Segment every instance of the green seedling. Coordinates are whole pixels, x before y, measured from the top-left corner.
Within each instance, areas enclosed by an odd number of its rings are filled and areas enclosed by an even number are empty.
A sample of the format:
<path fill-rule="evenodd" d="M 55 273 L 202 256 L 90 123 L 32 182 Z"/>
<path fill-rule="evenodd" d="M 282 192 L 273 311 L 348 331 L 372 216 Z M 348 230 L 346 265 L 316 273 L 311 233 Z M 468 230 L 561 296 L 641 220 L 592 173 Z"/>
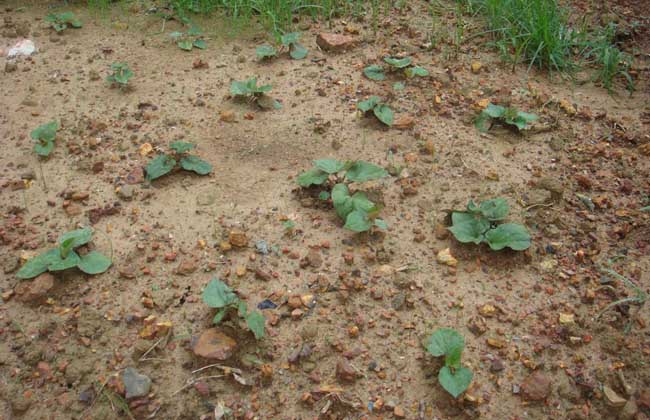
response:
<path fill-rule="evenodd" d="M 177 167 L 177 163 L 180 165 L 180 169 L 197 173 L 199 175 L 208 175 L 213 169 L 211 164 L 193 155 L 188 155 L 188 152 L 194 148 L 194 144 L 186 142 L 174 142 L 170 144 L 171 153 L 165 154 L 161 154 L 155 157 L 145 168 L 147 180 L 151 181 L 168 174 Z"/>
<path fill-rule="evenodd" d="M 469 386 L 473 378 L 473 374 L 471 370 L 461 365 L 461 357 L 464 346 L 464 337 L 454 329 L 440 328 L 433 332 L 426 342 L 425 347 L 428 352 L 435 357 L 445 356 L 444 365 L 439 371 L 438 380 L 441 386 L 450 394 L 455 398 L 462 394 Z"/>
<path fill-rule="evenodd" d="M 358 109 L 363 112 L 364 115 L 368 115 L 371 111 L 378 120 L 389 127 L 392 126 L 394 119 L 394 114 L 392 110 L 389 106 L 382 102 L 378 96 L 372 96 L 365 101 L 359 102 L 357 106 Z"/>
<path fill-rule="evenodd" d="M 177 31 L 171 33 L 170 36 L 176 43 L 179 48 L 186 51 L 190 51 L 194 48 L 201 49 L 206 49 L 207 45 L 205 40 L 201 38 L 202 32 L 198 27 L 192 26 L 186 33 Z"/>
<path fill-rule="evenodd" d="M 111 66 L 112 73 L 106 78 L 107 82 L 118 85 L 122 89 L 126 89 L 128 86 L 129 79 L 134 76 L 134 72 L 130 69 L 127 63 L 112 63 Z"/>
<path fill-rule="evenodd" d="M 295 32 L 285 34 L 280 37 L 280 46 L 279 50 L 270 45 L 263 45 L 256 48 L 256 54 L 259 59 L 263 60 L 277 57 L 281 52 L 288 51 L 291 58 L 298 60 L 303 59 L 307 56 L 308 50 L 298 42 L 301 33 Z"/>
<path fill-rule="evenodd" d="M 519 252 L 530 247 L 531 243 L 531 237 L 528 231 L 523 225 L 512 223 L 499 223 L 505 219 L 509 211 L 508 202 L 502 198 L 497 198 L 482 202 L 477 206 L 471 199 L 467 206 L 467 210 L 462 212 L 454 211 L 451 216 L 452 226 L 448 228 L 459 242 L 480 244 L 487 243 L 491 249 L 497 251 L 508 247 Z"/>
<path fill-rule="evenodd" d="M 54 148 L 54 143 L 56 139 L 57 130 L 59 129 L 59 124 L 55 121 L 53 121 L 42 125 L 32 131 L 30 135 L 33 140 L 35 140 L 34 149 L 33 147 L 34 152 L 43 157 L 48 157 Z"/>
<path fill-rule="evenodd" d="M 272 90 L 272 85 L 264 85 L 258 86 L 256 77 L 243 81 L 233 81 L 231 84 L 230 92 L 233 97 L 238 98 L 245 98 L 250 102 L 254 102 L 261 108 L 266 110 L 269 109 L 281 109 L 282 105 L 278 101 L 266 94 Z"/>
<path fill-rule="evenodd" d="M 217 325 L 229 315 L 236 311 L 239 318 L 243 320 L 254 335 L 257 340 L 265 337 L 265 318 L 263 314 L 256 310 L 249 311 L 246 302 L 240 299 L 235 292 L 224 283 L 217 278 L 213 278 L 207 285 L 202 294 L 203 302 L 211 308 L 219 309 L 213 319 L 213 323 Z"/>
<path fill-rule="evenodd" d="M 45 17 L 45 21 L 49 22 L 51 26 L 56 32 L 60 32 L 68 28 L 68 27 L 77 29 L 83 26 L 81 21 L 76 18 L 73 12 L 58 13 L 60 14 L 50 13 Z"/>
<path fill-rule="evenodd" d="M 475 122 L 475 126 L 482 132 L 487 132 L 492 126 L 494 120 L 509 126 L 515 127 L 519 130 L 523 130 L 528 128 L 528 124 L 537 120 L 538 116 L 534 114 L 523 112 L 511 107 L 505 107 L 489 103 L 485 109 L 480 113 Z"/>
<path fill-rule="evenodd" d="M 37 276 L 47 271 L 51 272 L 60 271 L 76 267 L 84 273 L 93 275 L 105 272 L 112 264 L 111 258 L 107 257 L 99 252 L 94 250 L 83 254 L 76 253 L 75 249 L 91 242 L 93 233 L 92 228 L 82 228 L 63 234 L 58 240 L 58 247 L 49 250 L 27 261 L 16 274 L 19 279 L 29 279 Z"/>
<path fill-rule="evenodd" d="M 400 58 L 386 57 L 382 60 L 389 65 L 388 72 L 402 72 L 407 78 L 420 77 L 425 77 L 429 75 L 429 72 L 425 69 L 421 67 L 413 65 L 412 58 L 408 57 Z M 371 80 L 382 81 L 386 79 L 386 76 L 384 67 L 380 65 L 371 65 L 363 69 L 364 75 Z"/>
<path fill-rule="evenodd" d="M 382 208 L 368 199 L 366 193 L 358 191 L 351 195 L 347 182 L 364 182 L 378 179 L 388 176 L 388 172 L 379 166 L 363 161 L 351 161 L 343 162 L 333 159 L 314 160 L 314 167 L 300 175 L 297 179 L 298 184 L 304 188 L 315 186 L 324 188 L 319 194 L 320 200 L 327 200 L 331 198 L 332 203 L 337 214 L 345 223 L 344 228 L 357 232 L 364 232 L 369 230 L 374 226 L 385 231 L 388 227 L 384 220 L 376 217 Z"/>
<path fill-rule="evenodd" d="M 634 292 L 634 296 L 623 298 L 611 303 L 604 308 L 596 317 L 597 320 L 606 312 L 620 305 L 629 304 L 638 305 L 638 312 L 642 309 L 648 299 L 648 295 L 642 288 L 626 277 L 611 269 L 602 268 L 601 271 L 619 280 Z M 631 324 L 627 324 L 626 331 L 630 329 Z"/>

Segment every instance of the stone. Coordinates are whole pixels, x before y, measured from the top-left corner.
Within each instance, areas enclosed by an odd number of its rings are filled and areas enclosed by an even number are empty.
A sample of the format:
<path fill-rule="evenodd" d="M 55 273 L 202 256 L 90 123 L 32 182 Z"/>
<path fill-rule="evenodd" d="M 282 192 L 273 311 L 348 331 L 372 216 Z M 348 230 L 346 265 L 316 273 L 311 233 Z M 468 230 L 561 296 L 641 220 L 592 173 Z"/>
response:
<path fill-rule="evenodd" d="M 405 418 L 406 416 L 404 409 L 400 406 L 395 406 L 393 412 L 394 416 L 397 418 Z"/>
<path fill-rule="evenodd" d="M 122 372 L 122 381 L 123 381 L 126 393 L 125 395 L 126 399 L 145 397 L 149 392 L 151 385 L 151 380 L 148 376 L 141 374 L 133 368 L 129 367 Z"/>
<path fill-rule="evenodd" d="M 126 179 L 126 183 L 130 185 L 138 184 L 144 182 L 144 176 L 145 178 L 144 170 L 140 165 L 132 170 L 131 171 L 127 176 Z"/>
<path fill-rule="evenodd" d="M 248 238 L 245 232 L 244 232 L 240 230 L 231 230 L 229 233 L 228 241 L 232 246 L 239 247 L 246 247 L 248 244 Z"/>
<path fill-rule="evenodd" d="M 231 123 L 236 121 L 236 116 L 234 112 L 230 110 L 223 110 L 225 111 L 221 111 L 219 116 L 220 120 L 221 121 Z"/>
<path fill-rule="evenodd" d="M 560 313 L 559 316 L 559 323 L 563 325 L 571 325 L 575 323 L 574 314 L 564 313 Z"/>
<path fill-rule="evenodd" d="M 346 359 L 341 359 L 337 362 L 336 369 L 336 376 L 340 381 L 347 382 L 354 382 L 357 378 L 357 374 L 356 370 L 352 367 Z"/>
<path fill-rule="evenodd" d="M 134 187 L 131 185 L 122 185 L 117 191 L 117 195 L 122 199 L 128 201 L 132 199 L 134 195 Z"/>
<path fill-rule="evenodd" d="M 175 272 L 180 275 L 188 275 L 194 273 L 198 267 L 198 263 L 196 259 L 192 257 L 185 257 L 180 263 Z"/>
<path fill-rule="evenodd" d="M 9 58 L 24 56 L 30 56 L 36 53 L 37 51 L 35 44 L 30 39 L 25 39 L 20 41 L 16 44 L 8 51 L 7 56 Z"/>
<path fill-rule="evenodd" d="M 458 262 L 456 258 L 455 259 L 451 253 L 450 248 L 446 248 L 440 251 L 439 251 L 437 255 L 437 259 L 438 263 L 452 267 L 456 267 Z"/>
<path fill-rule="evenodd" d="M 393 128 L 401 130 L 405 130 L 413 128 L 415 124 L 415 120 L 412 116 L 408 115 L 403 115 L 396 119 L 393 124 L 392 127 Z"/>
<path fill-rule="evenodd" d="M 54 287 L 54 276 L 48 273 L 43 273 L 31 281 L 26 281 L 19 283 L 15 289 L 16 299 L 21 302 L 26 303 L 39 303 L 45 300 L 48 296 L 49 291 Z"/>
<path fill-rule="evenodd" d="M 224 361 L 230 358 L 233 354 L 237 347 L 237 342 L 233 339 L 215 328 L 206 329 L 198 338 L 193 339 L 192 349 L 194 354 L 199 357 L 215 360 Z"/>
<path fill-rule="evenodd" d="M 357 42 L 355 38 L 350 36 L 338 34 L 328 33 L 319 33 L 316 40 L 317 45 L 322 49 L 326 51 L 339 52 L 347 50 L 355 46 Z"/>
<path fill-rule="evenodd" d="M 639 405 L 640 406 L 645 409 L 650 410 L 650 389 L 646 389 L 642 391 L 641 391 L 637 400 Z"/>
<path fill-rule="evenodd" d="M 603 388 L 603 393 L 607 402 L 609 406 L 617 408 L 623 407 L 627 403 L 626 399 L 618 395 L 613 389 L 606 385 Z"/>
<path fill-rule="evenodd" d="M 307 261 L 309 266 L 313 268 L 318 268 L 322 265 L 323 261 L 323 260 L 318 251 L 314 249 L 310 249 L 306 257 L 306 261 Z"/>
<path fill-rule="evenodd" d="M 471 72 L 474 74 L 479 74 L 482 68 L 482 64 L 480 62 L 476 61 L 475 61 L 471 63 Z"/>
<path fill-rule="evenodd" d="M 623 407 L 618 416 L 618 420 L 633 420 L 638 412 L 639 410 L 635 400 L 629 399 Z"/>
<path fill-rule="evenodd" d="M 529 375 L 521 386 L 522 395 L 528 400 L 533 401 L 543 401 L 548 397 L 551 391 L 551 381 L 546 374 L 541 371 L 535 371 Z"/>
<path fill-rule="evenodd" d="M 11 73 L 16 71 L 17 70 L 17 66 L 16 62 L 12 61 L 7 61 L 5 64 L 5 70 L 4 68 L 5 73 Z"/>

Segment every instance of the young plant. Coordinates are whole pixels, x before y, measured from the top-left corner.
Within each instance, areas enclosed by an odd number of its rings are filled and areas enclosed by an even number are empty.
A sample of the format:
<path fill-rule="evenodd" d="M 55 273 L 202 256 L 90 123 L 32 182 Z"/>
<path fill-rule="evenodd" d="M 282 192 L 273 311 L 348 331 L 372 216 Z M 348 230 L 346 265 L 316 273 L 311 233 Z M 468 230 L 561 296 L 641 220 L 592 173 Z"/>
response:
<path fill-rule="evenodd" d="M 238 98 L 246 98 L 251 102 L 255 102 L 261 109 L 281 109 L 282 105 L 278 101 L 266 94 L 272 90 L 272 85 L 266 85 L 258 86 L 256 77 L 243 81 L 233 81 L 231 84 L 230 92 L 233 97 Z"/>
<path fill-rule="evenodd" d="M 45 17 L 45 21 L 49 22 L 52 28 L 57 32 L 61 32 L 69 27 L 77 29 L 83 26 L 81 21 L 76 18 L 73 12 L 66 12 L 62 13 L 57 13 L 59 14 L 51 13 Z"/>
<path fill-rule="evenodd" d="M 151 181 L 168 174 L 180 163 L 180 169 L 194 172 L 200 175 L 207 175 L 213 170 L 212 165 L 196 156 L 186 154 L 196 146 L 194 144 L 186 142 L 175 142 L 170 144 L 171 153 L 159 155 L 149 162 L 145 169 L 147 180 Z"/>
<path fill-rule="evenodd" d="M 496 120 L 502 124 L 514 127 L 518 130 L 523 130 L 528 128 L 528 124 L 537 120 L 538 116 L 537 115 L 519 111 L 515 108 L 496 105 L 489 103 L 485 109 L 480 113 L 475 122 L 475 126 L 482 132 L 486 132 L 493 126 L 493 120 Z"/>
<path fill-rule="evenodd" d="M 619 280 L 634 292 L 634 296 L 623 298 L 611 303 L 604 308 L 596 317 L 597 320 L 605 313 L 613 308 L 623 304 L 633 304 L 638 306 L 638 312 L 642 309 L 648 299 L 648 295 L 642 288 L 626 277 L 611 269 L 602 268 L 602 271 Z M 631 323 L 626 328 L 627 331 L 631 327 Z"/>
<path fill-rule="evenodd" d="M 201 38 L 202 32 L 197 26 L 193 26 L 185 33 L 177 31 L 170 33 L 171 38 L 175 41 L 177 46 L 181 49 L 187 51 L 191 51 L 193 48 L 204 49 L 207 47 L 206 41 Z"/>
<path fill-rule="evenodd" d="M 127 63 L 112 63 L 111 66 L 112 73 L 106 78 L 107 82 L 118 85 L 122 89 L 126 89 L 128 86 L 129 79 L 134 76 L 134 72 L 130 69 Z"/>
<path fill-rule="evenodd" d="M 531 244 L 531 238 L 529 232 L 523 225 L 512 223 L 497 224 L 505 219 L 509 211 L 508 202 L 502 197 L 481 202 L 478 206 L 472 201 L 468 203 L 466 212 L 453 211 L 452 216 L 452 226 L 448 228 L 459 242 L 479 244 L 483 242 L 487 243 L 491 249 L 497 251 L 507 247 L 519 251 L 529 248 Z"/>
<path fill-rule="evenodd" d="M 37 276 L 47 271 L 51 272 L 64 270 L 76 267 L 83 272 L 87 274 L 99 274 L 104 272 L 111 266 L 112 262 L 110 258 L 105 256 L 99 252 L 94 250 L 80 255 L 74 249 L 87 244 L 92 240 L 93 229 L 89 228 L 82 228 L 63 234 L 58 240 L 58 246 L 28 260 L 20 269 L 16 274 L 19 279 L 29 279 Z"/>
<path fill-rule="evenodd" d="M 334 208 L 338 216 L 345 221 L 344 228 L 357 232 L 368 231 L 374 226 L 384 230 L 388 228 L 386 222 L 376 217 L 381 208 L 370 200 L 364 192 L 358 191 L 351 195 L 347 182 L 364 182 L 388 176 L 388 172 L 379 166 L 363 161 L 351 161 L 343 162 L 333 159 L 323 159 L 313 161 L 315 167 L 300 175 L 297 179 L 298 184 L 304 188 L 315 186 L 323 186 L 324 188 L 319 194 L 319 198 L 327 200 L 331 197 Z"/>
<path fill-rule="evenodd" d="M 39 155 L 47 158 L 53 150 L 57 132 L 59 125 L 56 121 L 53 121 L 42 125 L 32 131 L 30 135 L 35 142 L 33 150 Z"/>
<path fill-rule="evenodd" d="M 254 335 L 257 340 L 265 337 L 265 317 L 261 312 L 254 310 L 249 311 L 246 302 L 240 299 L 235 292 L 224 283 L 217 278 L 213 278 L 207 285 L 202 294 L 202 299 L 205 304 L 212 308 L 219 309 L 213 319 L 213 323 L 217 325 L 227 316 L 235 312 L 245 322 L 249 329 Z"/>
<path fill-rule="evenodd" d="M 371 111 L 378 120 L 389 127 L 392 126 L 394 119 L 394 114 L 392 110 L 389 106 L 382 102 L 378 96 L 372 96 L 365 101 L 363 101 L 358 103 L 357 108 L 365 114 L 363 115 L 368 115 Z"/>
<path fill-rule="evenodd" d="M 445 356 L 444 365 L 439 371 L 438 380 L 441 386 L 450 394 L 455 398 L 462 394 L 469 386 L 473 377 L 472 371 L 466 368 L 461 365 L 461 357 L 464 346 L 464 340 L 463 336 L 453 329 L 440 328 L 433 332 L 425 344 L 426 350 L 435 357 Z"/>
<path fill-rule="evenodd" d="M 420 77 L 425 77 L 429 75 L 429 72 L 425 69 L 421 67 L 413 65 L 412 58 L 408 57 L 401 58 L 385 57 L 383 60 L 390 66 L 388 71 L 393 72 L 398 71 L 402 71 L 407 78 Z M 363 72 L 365 76 L 372 80 L 378 81 L 382 81 L 386 79 L 385 69 L 380 65 L 372 65 L 364 68 Z"/>
<path fill-rule="evenodd" d="M 256 48 L 256 54 L 258 58 L 262 60 L 277 57 L 282 51 L 288 51 L 291 58 L 298 60 L 303 59 L 307 56 L 308 50 L 298 42 L 301 33 L 295 32 L 285 34 L 280 37 L 280 41 L 281 45 L 279 50 L 272 46 L 268 45 L 263 45 Z"/>

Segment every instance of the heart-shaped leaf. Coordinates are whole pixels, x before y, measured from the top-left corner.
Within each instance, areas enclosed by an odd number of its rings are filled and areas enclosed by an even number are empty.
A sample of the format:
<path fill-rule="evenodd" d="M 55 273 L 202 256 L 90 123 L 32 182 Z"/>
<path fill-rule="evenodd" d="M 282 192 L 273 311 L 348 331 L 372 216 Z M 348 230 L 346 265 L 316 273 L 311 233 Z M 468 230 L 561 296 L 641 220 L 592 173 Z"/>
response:
<path fill-rule="evenodd" d="M 339 161 L 335 159 L 320 159 L 313 161 L 314 165 L 319 169 L 330 174 L 334 174 L 344 169 L 345 163 Z"/>
<path fill-rule="evenodd" d="M 406 57 L 399 59 L 400 58 L 386 57 L 385 56 L 384 61 L 390 65 L 396 68 L 404 68 L 412 64 L 412 58 L 410 57 Z"/>
<path fill-rule="evenodd" d="M 189 151 L 195 148 L 195 145 L 191 143 L 187 142 L 183 142 L 177 141 L 177 142 L 170 143 L 169 148 L 175 151 L 176 153 L 181 154 Z"/>
<path fill-rule="evenodd" d="M 177 42 L 177 46 L 183 50 L 187 51 L 191 51 L 192 49 L 192 41 L 190 40 L 182 40 Z"/>
<path fill-rule="evenodd" d="M 92 251 L 82 256 L 80 261 L 77 266 L 82 271 L 87 274 L 93 275 L 102 273 L 108 270 L 112 263 L 111 259 L 97 251 Z"/>
<path fill-rule="evenodd" d="M 500 250 L 507 247 L 517 251 L 521 251 L 530 247 L 531 243 L 531 238 L 527 229 L 521 225 L 513 223 L 504 223 L 489 231 L 485 234 L 485 238 L 491 249 L 496 250 Z"/>
<path fill-rule="evenodd" d="M 193 47 L 200 49 L 205 49 L 207 48 L 207 44 L 205 40 L 201 39 L 197 39 L 192 42 Z"/>
<path fill-rule="evenodd" d="M 41 156 L 45 157 L 49 156 L 52 151 L 54 147 L 54 141 L 38 141 L 38 142 L 34 144 L 34 149 L 33 147 L 34 152 Z"/>
<path fill-rule="evenodd" d="M 290 56 L 294 59 L 298 60 L 303 59 L 308 55 L 308 51 L 305 47 L 298 43 L 293 43 L 290 48 Z"/>
<path fill-rule="evenodd" d="M 378 104 L 373 110 L 376 117 L 383 123 L 388 126 L 392 126 L 394 119 L 394 114 L 392 110 L 388 105 L 384 104 Z"/>
<path fill-rule="evenodd" d="M 298 184 L 302 187 L 307 187 L 311 185 L 321 185 L 326 181 L 328 177 L 328 173 L 320 169 L 316 168 L 312 168 L 298 176 L 297 180 Z"/>
<path fill-rule="evenodd" d="M 448 228 L 459 242 L 466 243 L 472 242 L 478 244 L 483 241 L 485 232 L 490 228 L 489 221 L 482 217 L 476 217 L 474 214 L 465 212 L 452 212 L 452 226 Z"/>
<path fill-rule="evenodd" d="M 274 57 L 277 55 L 277 51 L 273 46 L 267 45 L 263 45 L 256 48 L 256 54 L 259 59 L 265 59 L 269 58 Z"/>
<path fill-rule="evenodd" d="M 369 218 L 367 213 L 359 210 L 354 210 L 347 215 L 346 222 L 344 228 L 348 229 L 355 232 L 363 232 L 369 230 L 373 224 Z"/>
<path fill-rule="evenodd" d="M 48 271 L 61 271 L 75 267 L 79 264 L 80 260 L 80 256 L 73 251 L 70 251 L 66 257 L 62 257 L 59 252 L 59 258 L 53 261 L 48 267 Z"/>
<path fill-rule="evenodd" d="M 66 241 L 72 240 L 72 242 L 68 245 L 73 249 L 86 244 L 89 243 L 92 238 L 93 232 L 92 228 L 88 227 L 83 228 L 70 231 L 65 233 L 59 237 L 58 242 L 61 247 Z"/>
<path fill-rule="evenodd" d="M 415 66 L 413 67 L 407 68 L 405 71 L 406 76 L 410 78 L 417 77 L 425 77 L 429 75 L 429 72 L 425 69 L 421 67 Z"/>
<path fill-rule="evenodd" d="M 355 161 L 347 171 L 345 177 L 349 180 L 355 182 L 363 182 L 382 178 L 388 176 L 388 172 L 383 168 L 374 164 L 368 162 L 362 161 Z"/>
<path fill-rule="evenodd" d="M 455 398 L 462 394 L 469 386 L 473 378 L 473 374 L 469 369 L 462 367 L 457 368 L 453 371 L 447 366 L 443 366 L 440 371 L 438 376 L 439 382 L 444 389 Z"/>
<path fill-rule="evenodd" d="M 505 219 L 508 214 L 509 210 L 509 206 L 507 200 L 503 198 L 496 198 L 481 202 L 479 209 L 480 213 L 486 218 L 490 221 L 497 221 Z"/>
<path fill-rule="evenodd" d="M 47 271 L 49 266 L 60 259 L 60 253 L 58 248 L 55 248 L 38 255 L 26 261 L 26 263 L 20 268 L 16 274 L 17 277 L 21 279 L 29 279 L 37 276 Z"/>
<path fill-rule="evenodd" d="M 59 124 L 55 121 L 51 121 L 40 126 L 33 130 L 30 134 L 31 138 L 35 140 L 42 140 L 47 142 L 51 142 L 55 140 L 57 131 L 59 128 Z"/>
<path fill-rule="evenodd" d="M 378 65 L 371 65 L 365 68 L 364 67 L 363 73 L 366 77 L 372 80 L 378 81 L 382 81 L 385 80 L 386 76 L 385 76 L 383 67 L 382 67 Z"/>
<path fill-rule="evenodd" d="M 151 181 L 156 179 L 171 172 L 177 163 L 175 159 L 163 154 L 159 155 L 149 162 L 145 169 L 146 175 L 147 180 Z"/>
<path fill-rule="evenodd" d="M 257 311 L 252 311 L 246 315 L 246 320 L 248 327 L 253 333 L 256 339 L 264 338 L 265 334 L 265 317 L 261 312 Z"/>
<path fill-rule="evenodd" d="M 202 299 L 205 304 L 212 308 L 222 308 L 236 302 L 238 299 L 237 295 L 224 283 L 215 277 L 207 285 L 202 294 Z"/>
<path fill-rule="evenodd" d="M 185 170 L 192 171 L 200 175 L 206 175 L 210 173 L 213 169 L 211 164 L 195 156 L 186 156 L 181 159 L 180 163 L 181 167 Z"/>
<path fill-rule="evenodd" d="M 358 103 L 357 108 L 363 112 L 368 112 L 374 109 L 380 102 L 380 98 L 377 96 L 371 96 L 366 100 Z"/>

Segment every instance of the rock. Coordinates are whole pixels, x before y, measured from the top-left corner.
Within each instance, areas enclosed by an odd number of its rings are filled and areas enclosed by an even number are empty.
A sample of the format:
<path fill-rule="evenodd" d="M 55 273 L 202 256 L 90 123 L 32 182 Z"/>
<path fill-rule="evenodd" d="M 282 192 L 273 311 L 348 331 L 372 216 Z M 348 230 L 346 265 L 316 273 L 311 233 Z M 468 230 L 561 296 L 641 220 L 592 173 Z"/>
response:
<path fill-rule="evenodd" d="M 201 381 L 194 383 L 194 385 L 193 385 L 195 389 L 201 396 L 205 397 L 209 396 L 210 392 L 209 386 L 208 386 L 206 382 Z"/>
<path fill-rule="evenodd" d="M 11 73 L 16 71 L 17 69 L 17 65 L 15 61 L 7 61 L 5 64 L 5 70 L 4 68 L 5 73 Z"/>
<path fill-rule="evenodd" d="M 543 401 L 548 397 L 551 391 L 551 381 L 546 374 L 541 371 L 535 371 L 529 375 L 521 386 L 522 395 L 528 400 L 533 401 Z"/>
<path fill-rule="evenodd" d="M 248 244 L 248 238 L 245 232 L 244 232 L 240 230 L 233 230 L 229 232 L 229 237 L 228 242 L 232 245 L 236 247 L 246 247 Z"/>
<path fill-rule="evenodd" d="M 151 385 L 151 380 L 148 376 L 141 374 L 133 368 L 129 367 L 122 372 L 122 381 L 123 381 L 126 393 L 125 395 L 126 399 L 145 397 L 149 392 Z"/>
<path fill-rule="evenodd" d="M 434 228 L 434 234 L 436 238 L 436 239 L 443 240 L 448 238 L 450 233 L 446 226 L 441 223 L 436 223 L 435 227 Z"/>
<path fill-rule="evenodd" d="M 567 114 L 571 116 L 575 115 L 577 112 L 576 108 L 568 101 L 563 99 L 559 101 L 559 105 L 562 110 Z"/>
<path fill-rule="evenodd" d="M 405 418 L 406 416 L 404 409 L 399 406 L 395 406 L 393 412 L 394 416 L 397 418 Z"/>
<path fill-rule="evenodd" d="M 215 328 L 207 329 L 197 338 L 193 339 L 192 349 L 194 354 L 199 357 L 216 360 L 224 361 L 230 358 L 234 352 L 237 346 L 237 342 L 233 339 Z"/>
<path fill-rule="evenodd" d="M 639 410 L 637 405 L 635 401 L 630 398 L 625 404 L 619 414 L 618 419 L 621 420 L 633 420 Z"/>
<path fill-rule="evenodd" d="M 32 41 L 28 39 L 24 39 L 15 44 L 8 52 L 7 55 L 8 58 L 11 58 L 23 56 L 30 56 L 37 52 L 35 45 Z"/>
<path fill-rule="evenodd" d="M 543 189 L 551 192 L 553 199 L 557 201 L 562 198 L 564 191 L 564 187 L 562 183 L 556 178 L 550 176 L 546 176 L 541 178 L 536 184 L 537 188 Z"/>
<path fill-rule="evenodd" d="M 336 52 L 340 52 L 352 48 L 356 45 L 356 39 L 353 37 L 345 35 L 329 33 L 319 33 L 316 40 L 317 45 L 322 49 L 326 51 Z"/>
<path fill-rule="evenodd" d="M 191 257 L 185 257 L 180 263 L 175 272 L 180 275 L 188 275 L 193 273 L 197 270 L 198 266 L 198 262 L 195 258 Z"/>
<path fill-rule="evenodd" d="M 234 112 L 230 110 L 223 110 L 225 111 L 221 111 L 219 116 L 220 120 L 221 121 L 231 123 L 236 121 L 236 116 Z"/>
<path fill-rule="evenodd" d="M 471 63 L 471 72 L 474 74 L 479 74 L 482 68 L 482 64 L 479 62 L 475 61 Z"/>
<path fill-rule="evenodd" d="M 80 215 L 82 212 L 82 207 L 75 203 L 71 203 L 65 207 L 64 210 L 67 215 L 71 217 Z"/>
<path fill-rule="evenodd" d="M 642 391 L 641 391 L 637 400 L 638 404 L 643 408 L 649 411 L 650 407 L 650 389 L 646 389 Z"/>
<path fill-rule="evenodd" d="M 613 389 L 606 385 L 603 388 L 603 393 L 607 402 L 609 406 L 617 408 L 623 407 L 627 403 L 626 399 L 618 395 Z"/>
<path fill-rule="evenodd" d="M 144 182 L 145 174 L 144 175 L 144 170 L 140 165 L 132 170 L 131 171 L 127 176 L 126 179 L 126 183 L 130 185 L 138 184 Z"/>
<path fill-rule="evenodd" d="M 121 199 L 126 200 L 128 201 L 132 199 L 134 194 L 134 187 L 131 185 L 126 185 L 122 186 L 117 190 L 117 194 Z"/>
<path fill-rule="evenodd" d="M 503 371 L 505 368 L 504 364 L 502 360 L 498 358 L 497 358 L 493 360 L 492 359 L 490 366 L 490 372 L 493 373 L 497 373 Z"/>
<path fill-rule="evenodd" d="M 457 267 L 457 259 L 453 257 L 451 253 L 450 248 L 446 248 L 440 251 L 439 251 L 437 255 L 437 259 L 438 263 L 453 267 Z"/>
<path fill-rule="evenodd" d="M 403 115 L 396 119 L 393 124 L 392 127 L 396 129 L 403 130 L 409 129 L 414 127 L 415 123 L 415 119 L 412 116 L 408 115 Z"/>
<path fill-rule="evenodd" d="M 322 265 L 323 261 L 322 257 L 318 251 L 314 249 L 310 249 L 308 253 L 305 258 L 306 258 L 306 261 L 310 267 L 314 268 L 318 268 Z"/>
<path fill-rule="evenodd" d="M 54 286 L 55 277 L 48 273 L 43 273 L 31 281 L 26 281 L 19 283 L 15 289 L 16 299 L 21 302 L 26 303 L 39 303 L 43 301 L 48 297 L 48 293 Z"/>
<path fill-rule="evenodd" d="M 347 382 L 352 382 L 356 380 L 357 376 L 357 372 L 349 363 L 346 359 L 341 359 L 337 362 L 336 369 L 336 376 L 340 381 Z"/>
<path fill-rule="evenodd" d="M 560 313 L 559 316 L 559 323 L 563 325 L 571 325 L 575 323 L 574 314 L 564 313 Z"/>

